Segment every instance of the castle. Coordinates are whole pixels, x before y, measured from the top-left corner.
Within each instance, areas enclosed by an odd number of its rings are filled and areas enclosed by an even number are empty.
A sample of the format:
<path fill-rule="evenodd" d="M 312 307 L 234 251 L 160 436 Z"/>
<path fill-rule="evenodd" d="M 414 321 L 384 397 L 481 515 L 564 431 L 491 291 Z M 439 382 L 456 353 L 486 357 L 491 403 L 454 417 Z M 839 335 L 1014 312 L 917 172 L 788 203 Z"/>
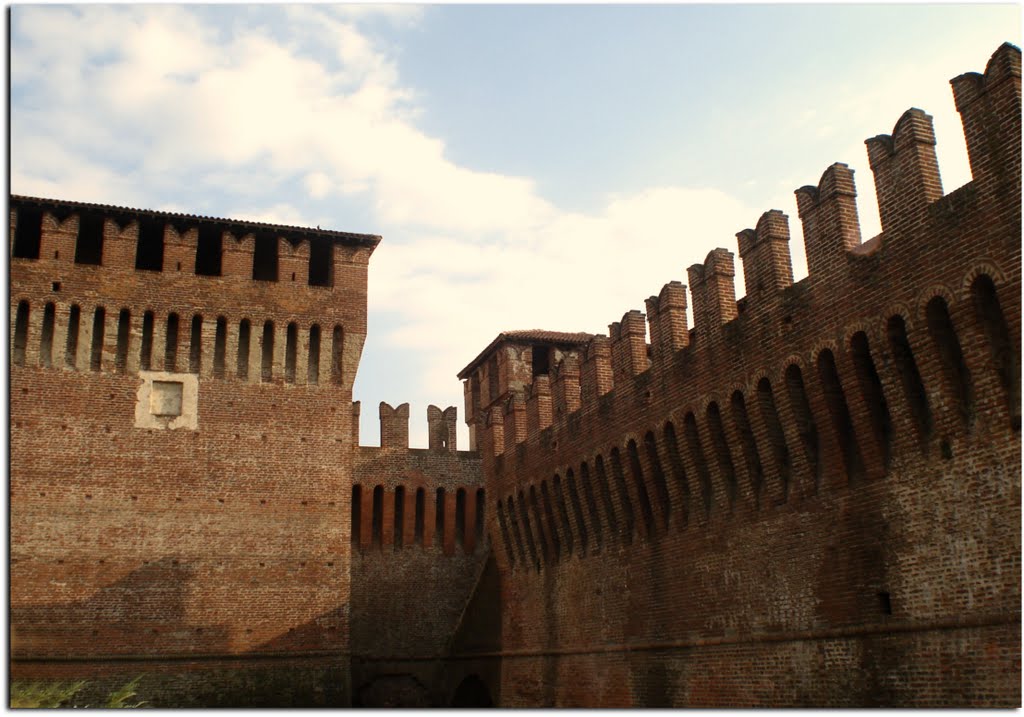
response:
<path fill-rule="evenodd" d="M 609 326 L 609 335 L 505 330 L 461 370 L 471 450 L 456 449 L 456 409 L 428 408 L 429 448 L 408 448 L 408 406 L 380 405 L 381 446 L 360 447 L 352 385 L 365 339 L 368 265 L 381 237 L 19 196 L 11 196 L 10 559 L 11 668 L 14 679 L 87 679 L 97 691 L 142 674 L 140 697 L 157 706 L 354 705 L 645 706 L 1020 706 L 1021 50 L 1007 43 L 996 51 L 985 70 L 952 79 L 974 179 L 944 195 L 930 117 L 918 108 L 903 113 L 891 133 L 866 140 L 883 233 L 861 242 L 853 173 L 844 163 L 828 167 L 817 184 L 795 190 L 810 276 L 793 283 L 787 217 L 774 209 L 736 236 L 745 276 L 745 298 L 735 300 L 733 253 L 718 248 L 687 271 L 695 327 L 687 327 L 687 289 L 675 280 Z"/>

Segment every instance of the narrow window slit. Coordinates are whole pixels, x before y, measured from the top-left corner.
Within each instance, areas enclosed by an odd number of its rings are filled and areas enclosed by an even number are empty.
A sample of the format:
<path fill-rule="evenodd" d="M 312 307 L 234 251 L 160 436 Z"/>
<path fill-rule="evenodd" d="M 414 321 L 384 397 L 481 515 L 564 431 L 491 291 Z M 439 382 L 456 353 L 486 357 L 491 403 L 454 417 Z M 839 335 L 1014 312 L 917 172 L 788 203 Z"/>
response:
<path fill-rule="evenodd" d="M 97 307 L 94 313 L 90 362 L 90 369 L 94 371 L 100 371 L 102 366 L 103 347 L 105 331 L 105 309 L 102 307 Z"/>
<path fill-rule="evenodd" d="M 119 312 L 117 335 L 117 341 L 115 359 L 115 370 L 120 373 L 125 373 L 127 370 L 127 363 L 130 332 L 130 314 L 129 310 L 125 308 Z"/>
<path fill-rule="evenodd" d="M 434 544 L 438 547 L 443 548 L 444 544 L 445 505 L 445 488 L 437 488 L 435 495 L 435 509 Z"/>
<path fill-rule="evenodd" d="M 213 374 L 215 378 L 221 379 L 225 378 L 226 349 L 226 343 L 227 321 L 224 316 L 219 316 L 216 322 L 214 350 L 214 359 Z"/>
<path fill-rule="evenodd" d="M 308 356 L 307 379 L 307 383 L 314 385 L 318 384 L 319 374 L 320 350 L 320 328 L 318 324 L 314 324 L 310 327 L 309 336 Z"/>
<path fill-rule="evenodd" d="M 143 370 L 151 370 L 152 359 L 154 324 L 154 313 L 151 311 L 145 311 L 143 319 L 142 333 L 140 351 L 140 368 Z"/>
<path fill-rule="evenodd" d="M 65 364 L 68 368 L 75 369 L 77 368 L 78 337 L 80 329 L 80 307 L 77 305 L 72 305 L 70 310 L 65 349 Z"/>
<path fill-rule="evenodd" d="M 167 319 L 167 326 L 165 346 L 165 351 L 164 370 L 170 372 L 176 372 L 176 367 L 178 340 L 178 332 L 179 318 L 176 313 L 170 313 Z"/>
<path fill-rule="evenodd" d="M 16 309 L 15 328 L 13 339 L 13 343 L 12 364 L 21 366 L 25 365 L 28 334 L 29 310 L 29 303 L 26 301 L 20 301 Z"/>
<path fill-rule="evenodd" d="M 240 323 L 237 355 L 236 372 L 239 379 L 247 379 L 249 371 L 250 344 L 251 340 L 251 326 L 248 319 L 243 319 Z"/>
<path fill-rule="evenodd" d="M 466 534 L 466 492 L 464 488 L 459 488 L 456 492 L 455 515 L 455 540 L 458 545 L 464 547 Z"/>
<path fill-rule="evenodd" d="M 285 369 L 285 381 L 289 383 L 295 383 L 296 377 L 297 349 L 297 335 L 298 331 L 296 323 L 292 322 L 287 325 L 286 336 Z"/>
<path fill-rule="evenodd" d="M 47 368 L 52 367 L 53 359 L 53 346 L 55 327 L 55 305 L 51 302 L 45 305 L 43 322 L 41 330 L 40 351 L 40 366 Z"/>
<path fill-rule="evenodd" d="M 393 544 L 395 550 L 401 550 L 404 546 L 404 519 L 405 497 L 405 490 L 404 486 L 399 486 L 395 488 L 394 501 L 394 508 L 393 513 L 394 517 L 393 526 Z"/>
<path fill-rule="evenodd" d="M 372 501 L 371 532 L 371 545 L 378 548 L 383 544 L 383 487 L 380 485 L 376 485 L 373 491 Z"/>
<path fill-rule="evenodd" d="M 274 330 L 273 322 L 268 320 L 264 324 L 262 335 L 261 350 L 261 380 L 264 382 L 270 382 L 273 377 Z"/>

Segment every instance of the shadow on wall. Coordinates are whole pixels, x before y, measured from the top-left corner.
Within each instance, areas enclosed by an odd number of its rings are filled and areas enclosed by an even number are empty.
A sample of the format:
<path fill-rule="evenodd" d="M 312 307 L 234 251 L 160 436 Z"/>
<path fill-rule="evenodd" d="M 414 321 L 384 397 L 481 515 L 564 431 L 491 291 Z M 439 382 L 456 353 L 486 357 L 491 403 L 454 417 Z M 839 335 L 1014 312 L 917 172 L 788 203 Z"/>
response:
<path fill-rule="evenodd" d="M 229 646 L 229 636 L 226 627 L 215 625 L 186 625 L 185 603 L 194 571 L 170 556 L 158 560 L 144 563 L 142 567 L 103 587 L 86 599 L 68 603 L 12 604 L 10 609 L 11 631 L 11 657 L 17 659 L 74 656 L 79 657 L 120 655 L 224 652 Z M 16 569 L 16 559 L 12 559 L 12 568 Z"/>

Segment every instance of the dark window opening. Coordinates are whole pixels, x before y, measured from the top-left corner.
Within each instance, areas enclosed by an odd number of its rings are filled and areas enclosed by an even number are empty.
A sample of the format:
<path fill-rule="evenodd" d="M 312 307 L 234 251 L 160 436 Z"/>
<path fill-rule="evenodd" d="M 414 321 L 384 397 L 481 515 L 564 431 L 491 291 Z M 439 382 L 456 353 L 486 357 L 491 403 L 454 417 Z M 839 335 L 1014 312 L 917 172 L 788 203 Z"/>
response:
<path fill-rule="evenodd" d="M 199 226 L 195 270 L 195 275 L 214 276 L 220 276 L 222 272 L 223 232 L 217 225 L 204 224 Z"/>
<path fill-rule="evenodd" d="M 817 428 L 810 407 L 800 368 L 792 363 L 786 370 L 785 375 L 786 386 L 792 412 L 805 454 L 813 476 L 815 492 L 819 488 L 822 470 L 819 459 L 819 445 Z"/>
<path fill-rule="evenodd" d="M 319 375 L 320 349 L 320 326 L 314 323 L 310 328 L 309 336 L 308 355 L 307 378 L 307 383 L 314 385 L 318 383 Z"/>
<path fill-rule="evenodd" d="M 683 503 L 681 510 L 681 527 L 688 525 L 690 493 L 686 471 L 679 448 L 677 436 L 672 422 L 666 422 L 664 429 L 664 438 L 668 453 L 670 469 L 674 479 L 679 488 Z"/>
<path fill-rule="evenodd" d="M 152 311 L 145 311 L 143 319 L 142 334 L 140 350 L 140 368 L 143 370 L 150 370 L 152 361 L 153 338 L 154 328 L 154 315 Z"/>
<path fill-rule="evenodd" d="M 317 286 L 329 287 L 333 285 L 333 243 L 325 240 L 310 240 L 310 253 L 308 277 L 308 285 Z"/>
<path fill-rule="evenodd" d="M 1018 352 L 1014 345 L 992 279 L 986 275 L 981 275 L 972 282 L 971 290 L 974 301 L 976 320 L 983 330 L 987 338 L 992 359 L 1001 385 L 1004 391 L 1013 429 L 1019 431 L 1021 427 L 1021 390 L 1019 361 Z"/>
<path fill-rule="evenodd" d="M 584 500 L 589 517 L 591 527 L 594 533 L 595 541 L 595 550 L 600 551 L 603 547 L 603 527 L 600 518 L 600 514 L 596 498 L 590 478 L 589 468 L 584 461 L 580 466 L 580 484 L 582 488 Z M 572 491 L 573 486 L 569 486 Z"/>
<path fill-rule="evenodd" d="M 40 353 L 40 365 L 47 368 L 52 367 L 53 344 L 55 329 L 55 305 L 52 303 L 47 303 L 45 307 L 43 321 L 41 330 Z"/>
<path fill-rule="evenodd" d="M 239 332 L 236 370 L 238 378 L 244 379 L 248 379 L 251 335 L 251 326 L 248 319 L 243 319 L 240 324 L 239 328 Z"/>
<path fill-rule="evenodd" d="M 622 536 L 624 543 L 628 545 L 632 543 L 634 532 L 634 515 L 632 503 L 627 487 L 621 461 L 620 454 L 618 448 L 613 448 L 610 453 L 610 461 L 613 481 L 615 485 L 624 522 Z"/>
<path fill-rule="evenodd" d="M 177 355 L 178 341 L 179 316 L 175 313 L 170 313 L 167 319 L 167 326 L 165 346 L 165 353 L 164 370 L 168 372 L 175 372 Z"/>
<path fill-rule="evenodd" d="M 162 271 L 163 265 L 165 225 L 156 219 L 141 219 L 139 225 L 136 252 L 136 259 L 135 266 L 136 270 Z"/>
<path fill-rule="evenodd" d="M 343 329 L 339 326 L 335 326 L 333 331 L 332 340 L 331 369 L 331 379 L 334 384 L 341 384 L 343 373 L 343 357 L 342 353 L 343 347 Z"/>
<path fill-rule="evenodd" d="M 851 339 L 851 355 L 862 396 L 868 411 L 868 415 L 876 443 L 880 446 L 885 467 L 888 468 L 891 462 L 892 422 L 880 378 L 871 355 L 869 343 L 865 332 L 857 332 Z"/>
<path fill-rule="evenodd" d="M 42 215 L 42 210 L 35 207 L 21 206 L 17 210 L 15 236 L 13 256 L 19 258 L 38 259 L 40 254 Z"/>
<path fill-rule="evenodd" d="M 466 526 L 465 522 L 466 504 L 466 494 L 465 489 L 459 488 L 456 493 L 455 518 L 455 538 L 458 545 L 465 546 L 465 534 Z"/>
<path fill-rule="evenodd" d="M 215 378 L 221 379 L 225 378 L 226 351 L 226 342 L 227 322 L 225 316 L 219 316 L 216 322 L 214 352 L 214 359 L 213 374 Z"/>
<path fill-rule="evenodd" d="M 425 496 L 423 487 L 416 490 L 415 499 L 414 534 L 414 541 L 416 545 L 422 545 L 424 537 L 425 513 Z"/>
<path fill-rule="evenodd" d="M 748 474 L 751 480 L 751 487 L 756 501 L 759 507 L 761 494 L 764 482 L 764 474 L 749 417 L 743 394 L 738 390 L 733 393 L 731 400 L 731 411 L 733 422 L 737 431 Z"/>
<path fill-rule="evenodd" d="M 648 539 L 653 539 L 655 530 L 653 511 L 640 462 L 637 446 L 634 440 L 630 440 L 627 444 L 627 456 L 631 475 L 633 479 L 634 485 L 640 504 L 640 509 L 646 533 Z"/>
<path fill-rule="evenodd" d="M 128 309 L 122 309 L 119 313 L 117 335 L 117 342 L 115 358 L 115 370 L 120 373 L 125 373 L 127 369 L 127 364 L 130 330 L 130 313 Z"/>
<path fill-rule="evenodd" d="M 932 417 L 927 395 L 908 338 L 903 317 L 897 314 L 889 318 L 887 332 L 892 358 L 902 383 L 904 395 L 913 417 L 922 451 L 926 449 L 928 441 L 932 434 L 933 426 Z"/>
<path fill-rule="evenodd" d="M 664 471 L 653 432 L 648 431 L 644 438 L 645 447 L 651 472 L 651 476 L 661 509 L 663 528 L 667 529 L 671 515 L 671 500 Z"/>
<path fill-rule="evenodd" d="M 444 540 L 445 506 L 445 488 L 437 488 L 435 496 L 435 522 L 434 531 L 435 539 L 434 544 L 443 548 Z"/>
<path fill-rule="evenodd" d="M 402 486 L 398 486 L 395 491 L 394 497 L 393 544 L 396 550 L 402 549 L 404 542 L 404 518 L 405 488 Z"/>
<path fill-rule="evenodd" d="M 372 498 L 371 537 L 371 544 L 375 547 L 380 547 L 383 542 L 383 487 L 379 485 L 374 488 Z"/>
<path fill-rule="evenodd" d="M 264 382 L 270 382 L 273 377 L 274 326 L 272 321 L 265 321 L 263 329 L 261 347 L 261 380 Z"/>
<path fill-rule="evenodd" d="M 963 425 L 969 428 L 973 421 L 973 395 L 970 372 L 964 361 L 960 343 L 948 311 L 947 304 L 943 298 L 935 297 L 927 304 L 926 313 L 928 328 L 939 355 L 948 391 L 952 393 L 957 411 Z"/>
<path fill-rule="evenodd" d="M 105 309 L 102 307 L 97 307 L 94 313 L 92 336 L 90 366 L 91 370 L 96 371 L 101 371 L 103 348 L 105 329 Z"/>
<path fill-rule="evenodd" d="M 532 377 L 549 374 L 550 349 L 547 347 L 534 345 L 532 348 Z"/>
<path fill-rule="evenodd" d="M 476 490 L 475 507 L 476 511 L 475 516 L 475 533 L 478 545 L 483 540 L 485 523 L 485 492 L 482 487 Z"/>
<path fill-rule="evenodd" d="M 706 516 L 710 515 L 713 499 L 712 485 L 708 466 L 699 435 L 694 413 L 690 412 L 684 419 L 684 432 L 687 448 L 697 472 L 701 488 L 703 502 Z"/>
<path fill-rule="evenodd" d="M 757 388 L 758 403 L 769 441 L 782 484 L 782 501 L 788 501 L 788 496 L 790 480 L 790 462 L 789 453 L 770 382 L 766 376 L 759 381 Z"/>
<path fill-rule="evenodd" d="M 294 383 L 296 379 L 297 347 L 297 324 L 292 322 L 287 325 L 286 334 L 285 371 L 285 381 L 289 383 Z"/>
<path fill-rule="evenodd" d="M 362 505 L 361 486 L 357 484 L 353 486 L 352 490 L 351 511 L 351 544 L 356 547 L 360 546 L 361 523 L 361 509 Z"/>
<path fill-rule="evenodd" d="M 278 281 L 278 240 L 276 236 L 261 234 L 256 234 L 254 242 L 252 276 L 254 280 L 270 281 L 274 282 Z"/>
<path fill-rule="evenodd" d="M 80 327 L 80 308 L 76 305 L 72 305 L 70 311 L 65 349 L 65 365 L 72 369 L 77 368 L 77 360 L 78 338 Z"/>
<path fill-rule="evenodd" d="M 882 614 L 887 615 L 893 615 L 890 593 L 886 592 L 879 592 L 878 594 L 879 602 Z"/>
<path fill-rule="evenodd" d="M 195 374 L 200 373 L 202 350 L 202 326 L 203 320 L 200 315 L 194 315 L 191 324 L 189 355 L 189 372 Z"/>
<path fill-rule="evenodd" d="M 17 307 L 16 314 L 16 321 L 13 339 L 13 351 L 12 362 L 16 365 L 23 366 L 25 363 L 28 332 L 29 310 L 29 303 L 26 301 L 20 301 Z"/>
<path fill-rule="evenodd" d="M 833 353 L 828 349 L 824 349 L 818 356 L 817 366 L 826 404 L 830 415 L 846 471 L 850 479 L 854 480 L 864 475 L 864 466 L 857 439 L 853 426 L 845 396 L 836 367 Z"/>
<path fill-rule="evenodd" d="M 102 263 L 104 220 L 102 215 L 89 213 L 80 215 L 78 234 L 75 253 L 75 263 L 81 264 L 98 265 Z"/>

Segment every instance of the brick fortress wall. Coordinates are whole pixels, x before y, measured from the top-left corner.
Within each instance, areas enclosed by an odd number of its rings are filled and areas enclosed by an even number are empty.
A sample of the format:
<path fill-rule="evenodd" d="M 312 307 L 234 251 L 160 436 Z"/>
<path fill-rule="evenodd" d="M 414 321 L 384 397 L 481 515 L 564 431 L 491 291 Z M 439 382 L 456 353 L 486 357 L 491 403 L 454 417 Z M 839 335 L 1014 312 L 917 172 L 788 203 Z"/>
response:
<path fill-rule="evenodd" d="M 351 625 L 349 608 L 351 547 L 348 502 L 353 472 L 351 389 L 365 337 L 367 263 L 380 237 L 307 230 L 12 196 L 11 226 L 11 651 L 13 676 L 88 679 L 110 685 L 146 673 L 144 698 L 157 705 L 348 704 Z"/>
<path fill-rule="evenodd" d="M 508 334 L 465 369 L 468 423 L 482 453 L 498 574 L 491 600 L 501 605 L 500 628 L 489 644 L 457 648 L 452 659 L 473 660 L 502 706 L 1020 706 L 1020 250 L 1020 49 L 1005 44 L 993 55 L 984 74 L 968 73 L 951 81 L 966 135 L 973 181 L 943 196 L 930 116 L 915 108 L 903 114 L 891 134 L 866 140 L 884 231 L 861 243 L 852 170 L 840 163 L 827 168 L 818 184 L 796 190 L 810 276 L 792 283 L 787 216 L 772 210 L 736 236 L 745 271 L 746 298 L 735 301 L 733 253 L 718 248 L 687 271 L 696 327 L 686 328 L 686 287 L 676 281 L 610 327 L 609 336 L 580 340 L 558 365 L 531 378 L 537 342 Z"/>
<path fill-rule="evenodd" d="M 351 630 L 353 704 L 365 706 L 427 706 L 448 704 L 441 659 L 448 653 L 454 632 L 479 580 L 491 546 L 484 530 L 486 505 L 479 452 L 456 450 L 456 408 L 428 407 L 428 449 L 408 448 L 409 405 L 404 403 L 396 408 L 380 403 L 381 447 L 359 447 L 355 454 L 353 474 Z"/>

